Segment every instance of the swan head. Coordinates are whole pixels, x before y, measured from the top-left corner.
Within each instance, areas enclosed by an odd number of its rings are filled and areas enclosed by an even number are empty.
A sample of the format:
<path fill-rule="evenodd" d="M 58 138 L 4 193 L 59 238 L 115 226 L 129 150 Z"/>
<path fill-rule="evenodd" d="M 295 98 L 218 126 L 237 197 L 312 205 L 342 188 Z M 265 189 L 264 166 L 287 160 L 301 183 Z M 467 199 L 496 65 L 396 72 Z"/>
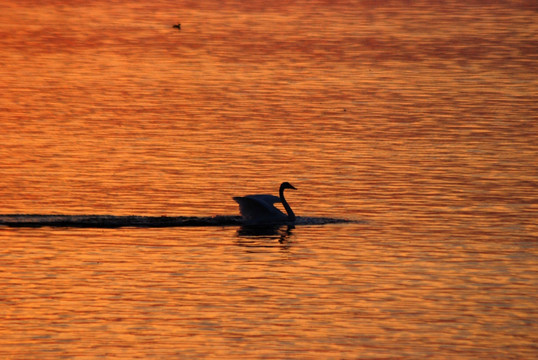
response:
<path fill-rule="evenodd" d="M 288 182 L 283 182 L 280 187 L 280 188 L 283 192 L 284 189 L 289 189 L 298 190 L 295 187 Z"/>

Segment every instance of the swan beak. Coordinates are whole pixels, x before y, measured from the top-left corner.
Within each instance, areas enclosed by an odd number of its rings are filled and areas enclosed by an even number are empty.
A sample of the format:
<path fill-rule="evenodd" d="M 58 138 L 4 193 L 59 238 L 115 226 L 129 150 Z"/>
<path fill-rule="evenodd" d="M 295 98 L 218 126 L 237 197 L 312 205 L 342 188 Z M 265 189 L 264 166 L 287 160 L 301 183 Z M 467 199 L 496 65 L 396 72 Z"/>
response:
<path fill-rule="evenodd" d="M 290 188 L 290 189 L 297 190 L 293 185 L 289 184 Z"/>

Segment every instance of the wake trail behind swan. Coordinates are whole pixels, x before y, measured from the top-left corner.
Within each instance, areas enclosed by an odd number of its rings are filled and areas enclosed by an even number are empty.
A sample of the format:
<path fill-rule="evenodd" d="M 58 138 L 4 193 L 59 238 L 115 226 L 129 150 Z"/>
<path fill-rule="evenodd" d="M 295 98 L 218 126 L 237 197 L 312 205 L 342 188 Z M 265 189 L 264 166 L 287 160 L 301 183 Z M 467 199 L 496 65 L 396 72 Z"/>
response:
<path fill-rule="evenodd" d="M 229 215 L 219 215 L 207 217 L 185 216 L 140 216 L 132 215 L 126 216 L 104 215 L 57 215 L 35 214 L 9 214 L 5 215 L 0 215 L 0 226 L 19 227 L 67 227 L 92 228 L 146 227 L 146 228 L 169 227 L 193 227 L 222 226 L 242 226 L 247 224 L 241 216 Z M 322 217 L 297 217 L 292 225 L 319 225 L 357 222 L 352 220 Z"/>

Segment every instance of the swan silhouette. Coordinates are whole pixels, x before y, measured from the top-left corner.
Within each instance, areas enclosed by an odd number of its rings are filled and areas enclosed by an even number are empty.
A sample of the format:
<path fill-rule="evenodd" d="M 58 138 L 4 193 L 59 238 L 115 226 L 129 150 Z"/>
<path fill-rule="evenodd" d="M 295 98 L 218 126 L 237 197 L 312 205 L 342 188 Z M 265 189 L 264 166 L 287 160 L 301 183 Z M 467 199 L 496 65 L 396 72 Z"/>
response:
<path fill-rule="evenodd" d="M 240 213 L 247 224 L 264 224 L 285 223 L 294 222 L 296 218 L 294 213 L 284 196 L 284 189 L 291 189 L 295 190 L 297 189 L 288 182 L 284 182 L 280 185 L 279 196 L 262 194 L 254 195 L 249 195 L 242 197 L 232 197 L 239 205 Z M 285 214 L 273 205 L 278 202 L 281 202 L 286 210 L 287 214 Z"/>

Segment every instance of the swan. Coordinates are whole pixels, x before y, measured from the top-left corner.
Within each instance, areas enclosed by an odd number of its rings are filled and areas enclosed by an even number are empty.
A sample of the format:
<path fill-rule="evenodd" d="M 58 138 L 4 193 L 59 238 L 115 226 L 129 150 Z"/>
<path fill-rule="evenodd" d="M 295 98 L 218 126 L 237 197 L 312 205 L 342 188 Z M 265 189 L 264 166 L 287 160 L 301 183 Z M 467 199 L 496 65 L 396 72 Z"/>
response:
<path fill-rule="evenodd" d="M 240 213 L 245 221 L 250 224 L 262 224 L 279 223 L 294 222 L 296 218 L 294 213 L 284 196 L 284 189 L 291 189 L 295 190 L 297 189 L 288 182 L 284 182 L 280 185 L 279 196 L 262 194 L 254 195 L 249 195 L 242 197 L 232 197 L 239 205 Z M 278 202 L 281 202 L 286 210 L 287 214 L 285 214 L 273 205 Z"/>

